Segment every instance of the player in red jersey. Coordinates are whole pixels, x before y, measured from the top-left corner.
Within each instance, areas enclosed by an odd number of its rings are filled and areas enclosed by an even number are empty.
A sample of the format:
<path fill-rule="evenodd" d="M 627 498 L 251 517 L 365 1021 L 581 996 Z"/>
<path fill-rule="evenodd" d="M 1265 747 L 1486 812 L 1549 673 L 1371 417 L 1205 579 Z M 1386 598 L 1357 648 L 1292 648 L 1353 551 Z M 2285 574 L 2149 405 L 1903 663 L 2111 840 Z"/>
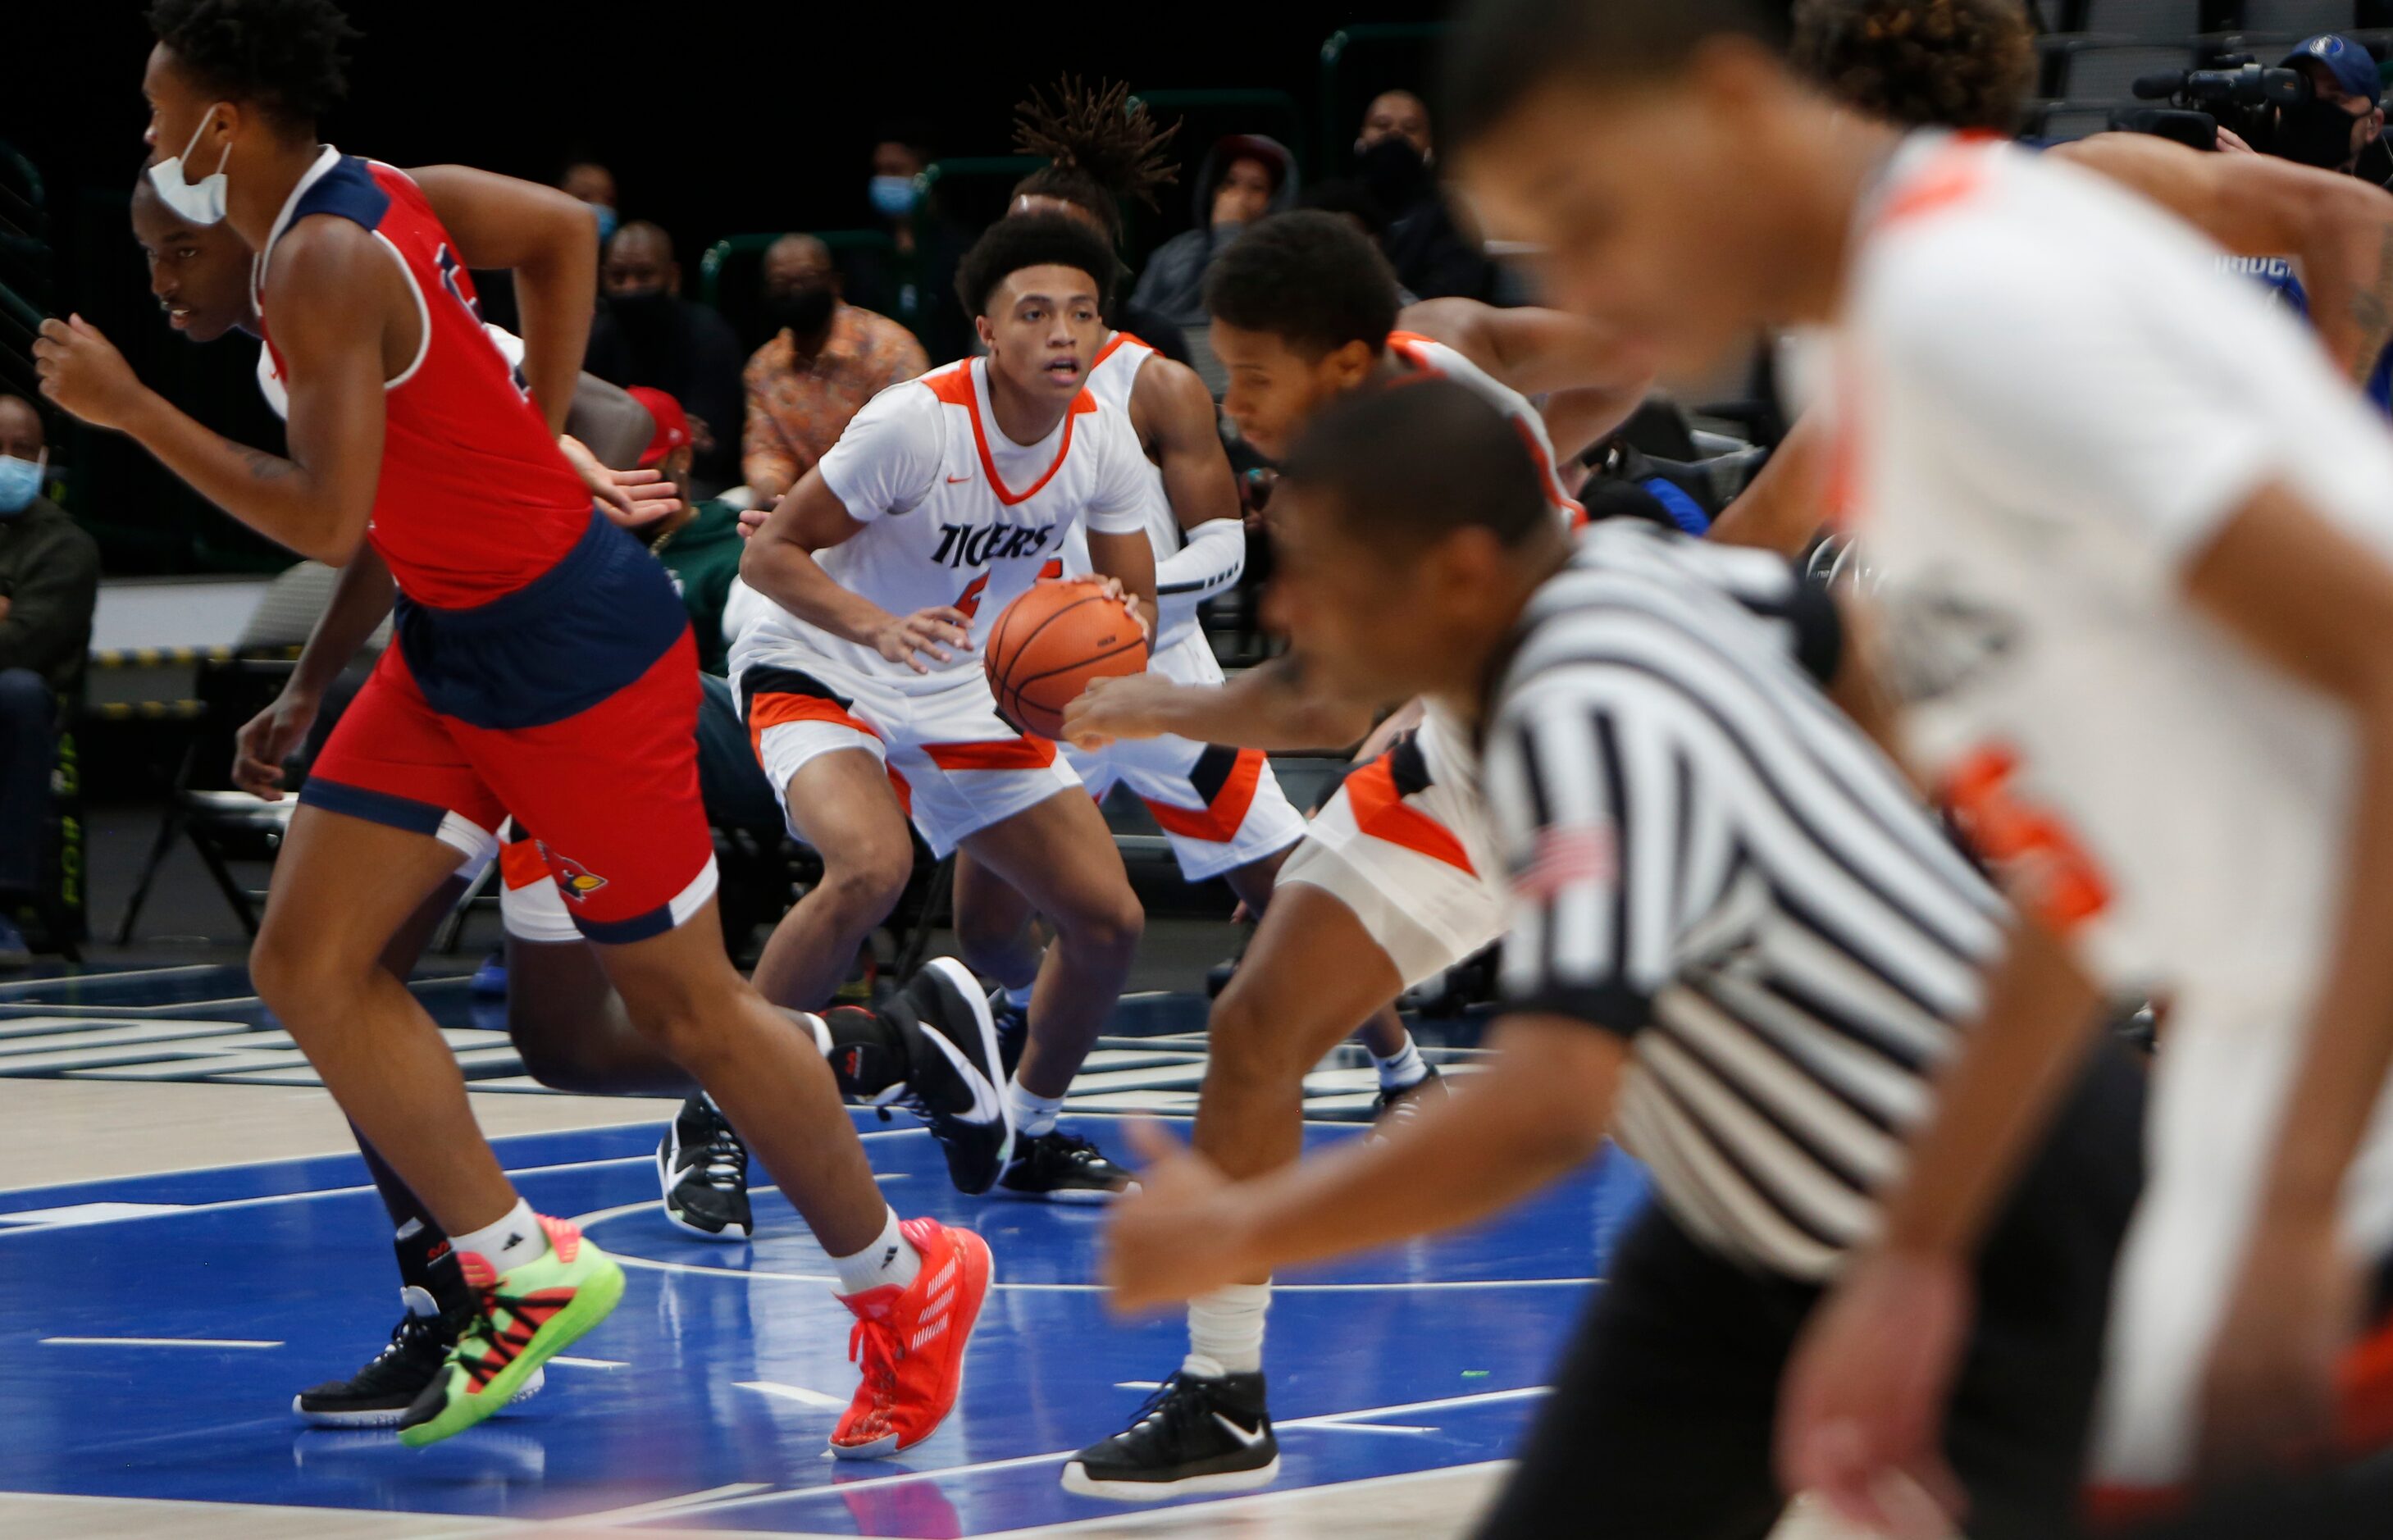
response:
<path fill-rule="evenodd" d="M 427 1015 L 379 958 L 409 915 L 515 810 L 532 827 L 633 1021 L 717 1094 L 831 1257 L 857 1326 L 864 1381 L 831 1440 L 835 1454 L 879 1455 L 920 1442 L 950 1409 L 990 1268 L 985 1243 L 926 1220 L 901 1224 L 878 1192 L 828 1065 L 829 1034 L 799 1034 L 739 978 L 722 951 L 695 769 L 696 665 L 685 615 L 661 568 L 593 507 L 591 491 L 556 445 L 595 297 L 595 242 L 586 211 L 548 189 L 458 171 L 446 228 L 410 177 L 320 144 L 315 122 L 340 95 L 347 22 L 329 0 L 159 0 L 144 92 L 151 104 L 152 186 L 188 219 L 229 222 L 259 256 L 252 288 L 290 400 L 287 458 L 226 442 L 140 385 L 111 345 L 82 320 L 46 322 L 36 351 L 45 394 L 86 423 L 127 432 L 196 489 L 253 528 L 302 554 L 341 565 L 370 541 L 401 591 L 395 643 L 326 747 L 291 822 L 252 963 L 255 985 L 360 1130 L 451 1233 L 477 1295 L 477 1318 L 401 1423 L 402 1442 L 420 1445 L 462 1430 L 506 1402 L 543 1363 L 607 1315 L 623 1289 L 620 1269 L 570 1226 L 536 1216 L 516 1194 L 474 1123 L 459 1073 Z M 987 1078 L 996 1049 L 983 1002 L 965 1047 L 916 1031 L 941 1051 L 913 1057 L 909 1075 L 952 1162 L 995 1168 L 1010 1141 Z M 515 269 L 527 353 L 513 370 L 481 330 L 468 266 Z"/>

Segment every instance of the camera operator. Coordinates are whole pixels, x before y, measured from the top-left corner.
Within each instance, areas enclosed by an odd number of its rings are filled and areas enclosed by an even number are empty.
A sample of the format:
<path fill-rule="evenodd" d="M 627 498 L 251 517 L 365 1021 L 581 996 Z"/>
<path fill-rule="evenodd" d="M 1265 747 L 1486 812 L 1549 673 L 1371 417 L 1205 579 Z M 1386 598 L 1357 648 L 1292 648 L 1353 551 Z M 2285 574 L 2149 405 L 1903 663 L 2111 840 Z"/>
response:
<path fill-rule="evenodd" d="M 2386 158 L 2381 139 L 2386 124 L 2379 65 L 2364 46 L 2331 33 L 2308 39 L 2280 63 L 2306 78 L 2311 88 L 2310 99 L 2278 107 L 2276 135 L 2267 150 L 2287 160 L 2348 175 L 2363 176 L 2382 186 L 2387 179 L 2377 162 Z M 2360 171 L 2363 159 L 2373 162 L 2369 173 Z"/>

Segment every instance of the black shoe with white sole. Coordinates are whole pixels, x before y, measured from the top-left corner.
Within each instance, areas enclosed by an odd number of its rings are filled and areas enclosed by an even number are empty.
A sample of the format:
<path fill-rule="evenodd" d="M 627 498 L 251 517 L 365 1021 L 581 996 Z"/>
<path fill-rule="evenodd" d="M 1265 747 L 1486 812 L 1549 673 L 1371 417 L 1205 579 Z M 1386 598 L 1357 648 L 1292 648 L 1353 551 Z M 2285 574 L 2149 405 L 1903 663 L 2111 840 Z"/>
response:
<path fill-rule="evenodd" d="M 1374 1106 L 1371 1129 L 1366 1139 L 1380 1139 L 1419 1116 L 1432 1103 L 1445 1100 L 1451 1092 L 1451 1083 L 1432 1064 L 1422 1078 L 1408 1086 L 1380 1091 Z"/>
<path fill-rule="evenodd" d="M 1264 1377 L 1261 1373 L 1201 1377 L 1182 1371 L 1164 1383 L 1124 1432 L 1080 1451 L 1063 1468 L 1062 1486 L 1077 1494 L 1129 1502 L 1159 1501 L 1191 1494 L 1250 1490 L 1270 1483 L 1279 1472 L 1278 1448 L 1266 1405 Z"/>
<path fill-rule="evenodd" d="M 1102 1203 L 1111 1201 L 1133 1184 L 1132 1172 L 1107 1158 L 1092 1142 L 1057 1130 L 1040 1135 L 1017 1137 L 1013 1159 L 1000 1177 L 997 1187 L 1002 1195 L 1054 1203 Z"/>
<path fill-rule="evenodd" d="M 410 1307 L 383 1350 L 347 1379 L 326 1381 L 297 1393 L 293 1402 L 293 1412 L 313 1426 L 353 1429 L 395 1427 L 422 1390 L 442 1369 L 467 1316 L 463 1311 L 446 1316 L 431 1313 L 432 1300 L 420 1289 L 408 1289 L 404 1292 Z M 543 1373 L 536 1370 L 509 1405 L 535 1396 L 543 1385 Z"/>
<path fill-rule="evenodd" d="M 743 1141 L 712 1101 L 702 1094 L 687 1100 L 660 1140 L 657 1160 L 666 1218 L 678 1228 L 700 1239 L 733 1244 L 748 1242 L 752 1235 L 752 1216 L 748 1192 L 748 1151 Z"/>
<path fill-rule="evenodd" d="M 968 1195 L 987 1193 L 1015 1152 L 1014 1137 L 1000 1090 L 1005 1076 L 988 1000 L 972 972 L 953 958 L 934 958 L 881 1010 L 883 1017 L 896 1028 L 906 1050 L 907 1079 L 875 1098 L 882 1105 L 900 1105 L 921 1116 L 944 1150 L 954 1185 Z"/>

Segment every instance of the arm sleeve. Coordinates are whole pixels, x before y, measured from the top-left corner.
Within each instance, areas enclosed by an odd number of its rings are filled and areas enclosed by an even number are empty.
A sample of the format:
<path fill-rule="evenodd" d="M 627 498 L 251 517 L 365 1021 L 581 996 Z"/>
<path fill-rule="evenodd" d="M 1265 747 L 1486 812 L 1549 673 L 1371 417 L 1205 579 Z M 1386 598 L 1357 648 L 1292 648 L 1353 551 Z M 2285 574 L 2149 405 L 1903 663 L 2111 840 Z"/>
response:
<path fill-rule="evenodd" d="M 88 644 L 98 576 L 98 547 L 79 530 L 65 530 L 46 541 L 37 559 L 30 562 L 10 594 L 7 616 L 0 621 L 0 668 L 27 668 L 49 677 L 59 676 Z"/>
<path fill-rule="evenodd" d="M 1147 473 L 1150 467 L 1125 414 L 1105 411 L 1100 419 L 1102 435 L 1096 447 L 1102 454 L 1096 487 L 1083 516 L 1088 529 L 1105 534 L 1141 533 L 1145 528 L 1145 500 L 1159 494 Z"/>
<path fill-rule="evenodd" d="M 1700 783 L 1686 747 L 1672 727 L 1671 687 L 1633 669 L 1580 663 L 1544 673 L 1505 699 L 1487 740 L 1486 796 L 1508 868 L 1508 920 L 1499 984 L 1507 1009 L 1565 1015 L 1628 1038 L 1650 1024 L 1654 998 L 1673 974 L 1677 937 L 1688 913 L 1685 830 L 1699 814 Z"/>
<path fill-rule="evenodd" d="M 824 482 L 857 522 L 869 524 L 887 513 L 909 511 L 922 502 L 935 484 L 943 464 L 944 427 L 939 401 L 927 390 L 902 384 L 881 393 L 860 410 L 817 465 Z"/>
<path fill-rule="evenodd" d="M 1177 552 L 1157 563 L 1157 597 L 1163 624 L 1166 629 L 1191 616 L 1205 600 L 1236 584 L 1246 562 L 1246 532 L 1241 519 L 1223 518 L 1208 520 L 1187 532 L 1186 543 Z"/>

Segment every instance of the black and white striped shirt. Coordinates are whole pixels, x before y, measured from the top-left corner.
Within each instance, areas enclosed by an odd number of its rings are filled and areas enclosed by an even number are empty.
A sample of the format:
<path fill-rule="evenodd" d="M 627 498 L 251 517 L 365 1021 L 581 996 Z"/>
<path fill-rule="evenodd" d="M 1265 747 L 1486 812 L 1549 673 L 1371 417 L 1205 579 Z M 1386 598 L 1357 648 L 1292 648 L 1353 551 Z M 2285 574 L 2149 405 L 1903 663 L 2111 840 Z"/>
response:
<path fill-rule="evenodd" d="M 1800 1279 L 1819 1280 L 1876 1227 L 1875 1194 L 1900 1172 L 1905 1133 L 1929 1106 L 1929 1077 L 1980 1002 L 1980 970 L 1999 948 L 2004 910 L 1897 772 L 1797 666 L 1804 631 L 1746 557 L 1641 531 L 1596 529 L 1531 602 L 1489 716 L 1484 769 L 1487 801 L 1511 880 L 1502 985 L 1510 1010 L 1564 1014 L 1631 1039 L 1634 1057 L 1615 1125 L 1623 1143 L 1647 1163 L 1674 1218 L 1719 1250 Z"/>

